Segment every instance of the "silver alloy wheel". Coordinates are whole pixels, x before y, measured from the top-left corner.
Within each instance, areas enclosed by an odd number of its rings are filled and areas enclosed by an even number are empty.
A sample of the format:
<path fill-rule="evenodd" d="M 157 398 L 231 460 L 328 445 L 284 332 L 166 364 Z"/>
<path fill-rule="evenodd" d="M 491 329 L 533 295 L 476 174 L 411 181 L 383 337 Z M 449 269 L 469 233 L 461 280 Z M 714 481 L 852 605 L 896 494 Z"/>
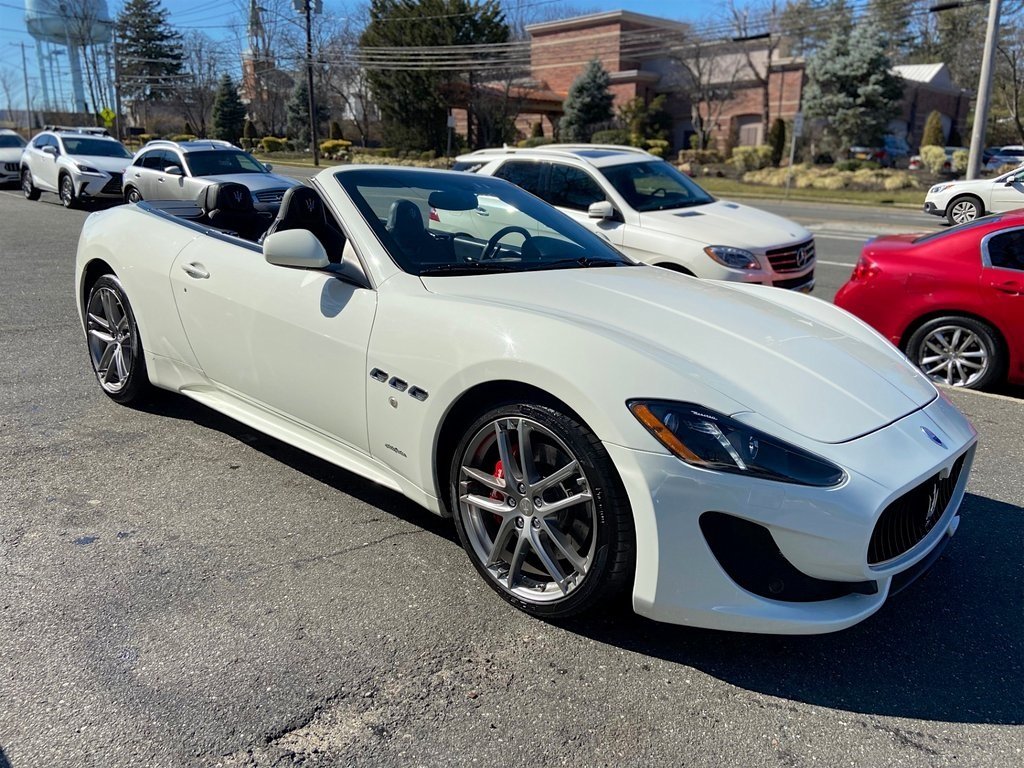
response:
<path fill-rule="evenodd" d="M 63 205 L 69 208 L 74 204 L 74 187 L 73 182 L 70 176 L 64 175 L 61 179 L 59 196 Z"/>
<path fill-rule="evenodd" d="M 140 194 L 136 188 L 130 186 L 127 196 L 127 202 L 130 204 L 139 202 L 142 199 Z"/>
<path fill-rule="evenodd" d="M 966 223 L 975 220 L 978 215 L 978 207 L 976 203 L 970 200 L 966 199 L 955 202 L 951 211 L 951 218 L 958 224 Z"/>
<path fill-rule="evenodd" d="M 134 335 L 128 315 L 117 293 L 109 287 L 100 287 L 91 294 L 87 314 L 87 334 L 92 363 L 100 384 L 107 393 L 116 394 L 124 388 L 132 372 L 135 362 L 135 351 Z"/>
<path fill-rule="evenodd" d="M 980 379 L 988 370 L 991 363 L 989 352 L 983 339 L 971 330 L 959 325 L 952 324 L 941 326 L 930 332 L 921 343 L 917 364 L 930 378 L 956 387 L 968 387 Z"/>
<path fill-rule="evenodd" d="M 34 192 L 34 186 L 32 182 L 31 174 L 27 169 L 22 172 L 22 189 L 25 196 L 28 197 Z"/>
<path fill-rule="evenodd" d="M 577 458 L 557 435 L 537 421 L 521 417 L 501 417 L 483 426 L 469 442 L 459 464 L 459 511 L 472 551 L 487 573 L 502 589 L 529 603 L 547 603 L 566 597 L 583 583 L 594 561 L 597 535 L 597 513 L 589 482 Z"/>

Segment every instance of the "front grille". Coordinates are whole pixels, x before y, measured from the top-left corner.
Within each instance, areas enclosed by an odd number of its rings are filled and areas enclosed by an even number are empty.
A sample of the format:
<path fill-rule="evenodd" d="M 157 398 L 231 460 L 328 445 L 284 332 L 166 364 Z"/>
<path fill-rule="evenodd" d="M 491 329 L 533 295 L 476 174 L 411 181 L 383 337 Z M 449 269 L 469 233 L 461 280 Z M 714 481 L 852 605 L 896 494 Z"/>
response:
<path fill-rule="evenodd" d="M 773 269 L 777 272 L 789 272 L 801 270 L 813 263 L 815 256 L 815 241 L 811 239 L 798 244 L 766 251 L 766 255 Z"/>
<path fill-rule="evenodd" d="M 121 195 L 122 191 L 122 177 L 118 175 L 119 176 L 113 176 L 104 186 L 99 193 L 101 194 Z"/>
<path fill-rule="evenodd" d="M 873 531 L 868 550 L 868 564 L 875 565 L 889 561 L 907 552 L 923 539 L 943 516 L 953 495 L 966 457 L 966 453 L 956 460 L 948 476 L 944 478 L 938 473 L 889 504 L 882 513 Z"/>
<path fill-rule="evenodd" d="M 809 273 L 796 277 L 773 281 L 773 286 L 788 289 L 800 287 L 812 281 L 814 276 L 814 272 L 812 269 Z"/>
<path fill-rule="evenodd" d="M 15 172 L 19 171 L 19 163 L 8 162 L 4 164 L 6 172 Z"/>
<path fill-rule="evenodd" d="M 271 189 L 256 192 L 255 195 L 256 199 L 260 202 L 266 203 L 275 202 L 281 202 L 285 193 L 285 189 Z"/>

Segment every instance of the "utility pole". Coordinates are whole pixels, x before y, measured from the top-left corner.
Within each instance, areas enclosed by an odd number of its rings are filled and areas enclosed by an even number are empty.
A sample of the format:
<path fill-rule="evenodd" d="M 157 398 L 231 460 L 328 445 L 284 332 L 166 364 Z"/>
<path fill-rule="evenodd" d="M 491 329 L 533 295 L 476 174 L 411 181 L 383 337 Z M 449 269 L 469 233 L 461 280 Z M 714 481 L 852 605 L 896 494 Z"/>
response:
<path fill-rule="evenodd" d="M 1001 0 L 990 0 L 987 28 L 974 117 L 968 166 L 966 177 L 969 180 L 978 178 L 987 124 L 993 72 L 993 64 L 998 38 L 998 29 L 1000 14 Z"/>
<path fill-rule="evenodd" d="M 319 167 L 319 149 L 317 132 L 313 69 L 312 46 L 312 16 L 314 8 L 314 0 L 302 0 L 303 6 L 302 11 L 305 15 L 306 51 L 308 100 L 309 110 L 309 130 L 312 142 L 313 164 Z M 322 7 L 322 0 L 315 3 L 318 7 Z"/>
<path fill-rule="evenodd" d="M 24 43 L 20 43 L 23 67 L 24 85 L 26 112 L 26 121 L 28 132 L 31 133 L 32 129 L 31 102 L 29 87 L 29 82 L 27 72 L 27 62 Z"/>
<path fill-rule="evenodd" d="M 120 80 L 120 71 L 117 30 L 112 30 L 113 62 L 114 69 L 113 76 L 114 102 L 113 108 L 114 112 L 115 137 L 119 141 L 123 141 L 123 137 L 121 131 L 121 103 Z"/>

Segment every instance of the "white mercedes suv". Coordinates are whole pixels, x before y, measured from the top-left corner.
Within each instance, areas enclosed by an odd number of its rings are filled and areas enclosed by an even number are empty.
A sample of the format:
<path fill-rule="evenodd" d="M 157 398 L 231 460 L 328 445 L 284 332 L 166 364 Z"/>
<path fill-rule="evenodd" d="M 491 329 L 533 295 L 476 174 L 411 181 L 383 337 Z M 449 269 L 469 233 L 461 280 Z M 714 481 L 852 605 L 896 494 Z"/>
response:
<path fill-rule="evenodd" d="M 24 139 L 15 131 L 7 129 L 0 129 L 0 185 L 20 181 L 20 162 L 22 151 L 25 145 Z"/>
<path fill-rule="evenodd" d="M 539 197 L 611 242 L 616 248 L 636 260 L 704 278 L 770 285 L 810 292 L 814 285 L 815 245 L 811 232 L 794 222 L 755 208 L 716 199 L 669 163 L 640 149 L 620 145 L 551 145 L 530 149 L 486 149 L 458 157 L 455 168 L 506 179 Z M 500 219 L 503 211 L 482 201 L 478 210 L 464 213 L 458 221 L 439 221 L 443 226 L 473 234 L 473 217 Z"/>
<path fill-rule="evenodd" d="M 37 200 L 43 191 L 56 193 L 65 207 L 70 208 L 89 198 L 106 198 L 121 199 L 123 172 L 131 160 L 131 155 L 119 141 L 91 130 L 70 128 L 46 130 L 36 135 L 24 150 L 21 157 L 21 180 L 23 193 L 28 200 Z"/>

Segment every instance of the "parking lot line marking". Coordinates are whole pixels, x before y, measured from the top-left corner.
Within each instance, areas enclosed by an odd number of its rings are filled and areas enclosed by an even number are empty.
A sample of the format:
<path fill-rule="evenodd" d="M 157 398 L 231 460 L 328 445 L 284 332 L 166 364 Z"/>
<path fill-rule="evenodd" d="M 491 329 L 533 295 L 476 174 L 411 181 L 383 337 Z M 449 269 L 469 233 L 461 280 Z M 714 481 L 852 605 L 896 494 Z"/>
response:
<path fill-rule="evenodd" d="M 0 193 L 7 195 L 9 195 L 13 197 L 20 198 L 24 195 L 21 194 L 3 190 L 0 190 Z"/>
<path fill-rule="evenodd" d="M 958 393 L 969 393 L 980 396 L 1014 403 L 1018 405 L 1022 405 L 1022 400 L 1017 397 L 995 393 L 988 392 L 960 387 L 951 387 L 941 383 L 935 382 L 936 386 L 942 389 Z"/>

